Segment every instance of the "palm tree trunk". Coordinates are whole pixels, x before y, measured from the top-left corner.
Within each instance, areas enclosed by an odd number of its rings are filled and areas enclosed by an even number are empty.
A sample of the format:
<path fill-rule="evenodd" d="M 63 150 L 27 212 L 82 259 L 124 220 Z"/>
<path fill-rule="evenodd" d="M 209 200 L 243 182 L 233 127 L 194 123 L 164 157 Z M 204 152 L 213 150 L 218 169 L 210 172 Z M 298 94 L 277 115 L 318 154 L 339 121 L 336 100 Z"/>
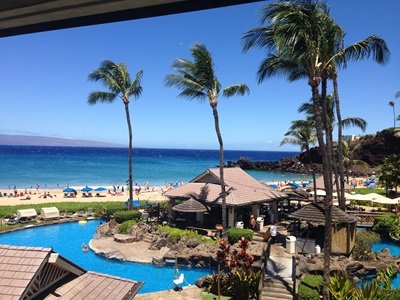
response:
<path fill-rule="evenodd" d="M 340 106 L 338 87 L 338 83 L 336 73 L 333 78 L 334 99 L 335 103 L 337 121 L 338 125 L 338 162 L 340 181 L 340 193 L 338 190 L 339 207 L 344 210 L 345 208 L 345 199 L 344 195 L 345 193 L 344 188 L 345 188 L 344 184 L 345 180 L 344 174 L 343 157 L 343 147 L 342 124 L 342 120 Z"/>
<path fill-rule="evenodd" d="M 129 174 L 128 181 L 129 189 L 129 193 L 128 210 L 131 210 L 133 207 L 133 186 L 132 181 L 133 183 L 132 176 L 132 128 L 130 119 L 129 108 L 128 103 L 125 102 L 125 109 L 128 127 L 129 135 L 129 151 L 128 158 L 129 156 L 129 161 L 128 165 L 129 165 L 128 169 Z"/>
<path fill-rule="evenodd" d="M 311 170 L 313 182 L 314 200 L 315 201 L 317 201 L 316 182 L 315 170 L 314 169 L 312 164 L 312 160 L 309 146 L 307 143 L 306 147 L 306 151 L 308 155 L 307 154 L 309 162 L 309 163 Z"/>
<path fill-rule="evenodd" d="M 321 109 L 320 105 L 321 99 L 319 93 L 318 88 L 320 81 L 320 77 L 309 78 L 309 84 L 312 90 L 312 96 L 313 104 L 315 115 L 315 122 L 317 134 L 317 137 L 322 154 L 322 160 L 324 183 L 326 189 L 328 187 L 326 200 L 325 205 L 325 217 L 324 240 L 324 279 L 323 296 L 324 300 L 329 300 L 330 272 L 330 262 L 331 246 L 330 242 L 331 238 L 331 208 L 329 198 L 333 195 L 329 193 L 332 176 L 332 171 L 333 170 L 329 169 L 328 152 L 323 138 L 323 125 L 321 113 Z"/>
<path fill-rule="evenodd" d="M 226 200 L 226 195 L 224 179 L 224 157 L 223 142 L 219 126 L 219 121 L 218 112 L 216 108 L 217 107 L 211 107 L 213 108 L 213 112 L 215 124 L 215 128 L 220 148 L 219 150 L 220 152 L 220 158 L 219 167 L 220 173 L 221 187 L 222 209 L 222 222 L 223 230 L 222 234 L 224 238 L 225 237 L 227 228 L 227 221 Z"/>
<path fill-rule="evenodd" d="M 393 110 L 394 124 L 393 128 L 396 128 L 396 119 L 395 110 L 395 106 L 393 106 Z"/>

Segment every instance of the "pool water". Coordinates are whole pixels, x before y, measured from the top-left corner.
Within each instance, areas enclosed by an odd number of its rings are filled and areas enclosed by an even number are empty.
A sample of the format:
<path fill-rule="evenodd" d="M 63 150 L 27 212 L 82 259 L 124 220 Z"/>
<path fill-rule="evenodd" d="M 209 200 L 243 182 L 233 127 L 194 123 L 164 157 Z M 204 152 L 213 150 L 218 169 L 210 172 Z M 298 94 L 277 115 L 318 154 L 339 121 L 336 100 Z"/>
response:
<path fill-rule="evenodd" d="M 400 243 L 397 243 L 389 241 L 382 241 L 380 242 L 375 244 L 372 249 L 376 252 L 380 251 L 386 248 L 388 248 L 392 256 L 400 256 Z M 400 288 L 400 273 L 399 273 L 393 278 L 392 283 L 392 287 L 395 288 Z"/>
<path fill-rule="evenodd" d="M 92 220 L 83 225 L 76 222 L 37 227 L 29 228 L 4 234 L 0 234 L 0 244 L 4 244 L 21 246 L 52 247 L 57 252 L 74 263 L 89 271 L 93 271 L 144 282 L 144 284 L 139 293 L 153 292 L 167 289 L 172 287 L 172 283 L 174 272 L 174 267 L 157 267 L 150 264 L 145 264 L 106 259 L 90 250 L 86 253 L 82 251 L 81 247 L 82 243 L 88 244 L 94 235 L 101 220 Z M 194 284 L 197 279 L 213 272 L 209 269 L 185 268 L 180 270 L 185 276 L 185 281 L 189 284 Z"/>

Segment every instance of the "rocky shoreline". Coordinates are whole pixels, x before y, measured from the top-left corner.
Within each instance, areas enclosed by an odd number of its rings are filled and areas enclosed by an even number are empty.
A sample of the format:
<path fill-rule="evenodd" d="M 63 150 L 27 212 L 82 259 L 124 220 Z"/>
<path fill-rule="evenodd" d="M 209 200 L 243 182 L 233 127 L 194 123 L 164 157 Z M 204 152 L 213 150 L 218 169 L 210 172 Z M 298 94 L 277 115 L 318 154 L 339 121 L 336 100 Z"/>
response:
<path fill-rule="evenodd" d="M 119 234 L 118 229 L 120 225 L 113 220 L 100 226 L 97 230 L 97 236 L 89 242 L 89 246 L 92 251 L 109 259 L 116 259 L 144 263 L 151 263 L 159 266 L 170 265 L 174 265 L 176 259 L 179 266 L 204 268 L 202 267 L 209 267 L 213 268 L 217 266 L 216 260 L 218 245 L 205 244 L 196 239 L 182 240 L 175 243 L 169 242 L 165 233 L 157 230 L 157 226 L 144 223 L 139 223 L 134 225 L 128 230 L 127 234 Z M 259 260 L 260 262 L 263 251 L 264 243 L 256 242 L 249 242 L 248 253 L 254 256 L 255 266 Z M 231 246 L 231 252 L 238 251 L 238 244 Z"/>

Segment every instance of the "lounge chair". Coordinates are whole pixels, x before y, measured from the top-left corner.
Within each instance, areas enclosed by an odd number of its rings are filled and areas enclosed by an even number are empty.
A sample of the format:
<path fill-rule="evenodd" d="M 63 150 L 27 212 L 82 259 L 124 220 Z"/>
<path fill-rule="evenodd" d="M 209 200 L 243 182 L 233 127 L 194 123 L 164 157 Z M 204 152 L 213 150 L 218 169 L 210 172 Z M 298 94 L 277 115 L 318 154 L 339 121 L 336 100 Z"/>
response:
<path fill-rule="evenodd" d="M 24 198 L 20 198 L 20 200 L 31 200 L 31 196 L 29 195 L 28 195 Z"/>

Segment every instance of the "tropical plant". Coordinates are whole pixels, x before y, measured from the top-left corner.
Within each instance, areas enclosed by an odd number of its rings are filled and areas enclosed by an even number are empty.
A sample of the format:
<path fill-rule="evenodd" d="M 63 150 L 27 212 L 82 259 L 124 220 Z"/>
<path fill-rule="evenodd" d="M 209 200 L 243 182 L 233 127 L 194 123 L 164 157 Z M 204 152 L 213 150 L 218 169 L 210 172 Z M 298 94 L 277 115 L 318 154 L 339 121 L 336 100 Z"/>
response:
<path fill-rule="evenodd" d="M 398 191 L 398 187 L 400 183 L 400 154 L 392 154 L 394 155 L 387 156 L 384 160 L 383 164 L 380 171 L 381 175 L 378 180 L 386 187 L 386 190 L 390 189 L 394 189 L 397 196 Z"/>
<path fill-rule="evenodd" d="M 393 115 L 393 128 L 396 128 L 396 120 L 395 105 L 395 101 L 389 101 L 388 105 L 391 107 L 392 107 Z"/>
<path fill-rule="evenodd" d="M 370 260 L 374 257 L 374 253 L 372 250 L 372 246 L 376 243 L 380 241 L 380 235 L 372 231 L 362 231 L 357 233 L 355 247 L 354 247 L 352 255 L 355 260 L 362 260 L 360 261 Z"/>
<path fill-rule="evenodd" d="M 396 215 L 388 214 L 387 215 L 379 216 L 375 217 L 373 230 L 384 234 L 389 235 L 389 237 L 396 241 L 400 241 L 400 217 Z"/>
<path fill-rule="evenodd" d="M 195 44 L 191 49 L 191 53 L 193 61 L 181 58 L 176 60 L 173 64 L 173 68 L 177 74 L 168 74 L 165 81 L 167 87 L 176 86 L 181 92 L 179 96 L 190 99 L 203 100 L 208 99 L 210 105 L 212 109 L 214 118 L 215 128 L 219 144 L 219 152 L 220 160 L 219 164 L 222 206 L 222 215 L 223 235 L 225 236 L 227 225 L 226 202 L 226 194 L 224 178 L 224 158 L 223 141 L 219 125 L 219 118 L 217 109 L 219 96 L 230 97 L 236 95 L 243 95 L 250 92 L 246 84 L 235 84 L 222 89 L 219 81 L 215 73 L 214 66 L 211 53 L 207 50 L 205 46 L 201 44 Z"/>
<path fill-rule="evenodd" d="M 399 299 L 400 293 L 400 289 L 392 289 L 392 278 L 395 273 L 393 267 L 388 267 L 380 271 L 374 279 L 369 282 L 363 282 L 360 287 L 353 279 L 341 274 L 336 274 L 331 277 L 331 282 L 330 289 L 332 300 L 392 300 Z"/>
<path fill-rule="evenodd" d="M 317 201 L 316 184 L 316 180 L 315 171 L 312 165 L 312 160 L 310 150 L 310 146 L 316 143 L 317 141 L 314 128 L 312 122 L 309 120 L 294 120 L 288 132 L 285 133 L 285 138 L 281 142 L 280 146 L 287 144 L 291 144 L 300 146 L 301 151 L 305 151 L 307 155 L 310 167 L 313 180 L 314 190 L 314 200 Z"/>
<path fill-rule="evenodd" d="M 129 150 L 128 175 L 129 195 L 128 208 L 133 209 L 133 201 L 132 156 L 132 128 L 129 109 L 130 97 L 137 98 L 141 95 L 142 91 L 141 81 L 143 74 L 142 70 L 138 71 L 132 81 L 125 62 L 117 64 L 109 60 L 104 60 L 100 65 L 100 67 L 89 74 L 88 79 L 94 81 L 100 81 L 109 91 L 96 91 L 89 93 L 88 102 L 91 106 L 99 102 L 104 103 L 112 103 L 115 99 L 120 98 L 124 104 L 129 136 Z"/>
<path fill-rule="evenodd" d="M 349 184 L 349 174 L 352 167 L 357 165 L 362 167 L 367 170 L 369 169 L 369 165 L 365 162 L 361 160 L 354 159 L 353 156 L 353 152 L 350 147 L 348 143 L 345 141 L 343 141 L 343 147 L 342 149 L 343 153 L 342 155 L 343 159 L 343 163 L 346 173 L 347 177 L 347 181 Z"/>
<path fill-rule="evenodd" d="M 323 285 L 323 277 L 319 275 L 315 275 L 307 274 L 301 281 L 299 287 L 299 292 L 298 292 L 300 300 L 319 300 Z"/>

